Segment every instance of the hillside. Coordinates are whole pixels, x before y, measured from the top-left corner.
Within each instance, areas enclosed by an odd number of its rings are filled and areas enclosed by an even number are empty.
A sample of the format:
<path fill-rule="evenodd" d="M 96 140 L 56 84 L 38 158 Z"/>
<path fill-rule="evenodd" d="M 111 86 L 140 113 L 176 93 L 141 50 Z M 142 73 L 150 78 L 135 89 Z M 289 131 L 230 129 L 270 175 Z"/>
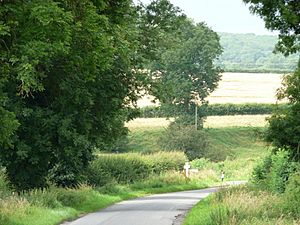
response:
<path fill-rule="evenodd" d="M 243 34 L 219 33 L 221 40 L 221 44 L 224 51 L 220 58 L 219 65 L 222 65 L 225 71 L 236 72 L 287 72 L 291 71 L 295 69 L 299 58 L 299 56 L 295 55 L 290 56 L 286 58 L 281 54 L 273 54 L 274 47 L 277 42 L 277 36 L 267 35 Z"/>

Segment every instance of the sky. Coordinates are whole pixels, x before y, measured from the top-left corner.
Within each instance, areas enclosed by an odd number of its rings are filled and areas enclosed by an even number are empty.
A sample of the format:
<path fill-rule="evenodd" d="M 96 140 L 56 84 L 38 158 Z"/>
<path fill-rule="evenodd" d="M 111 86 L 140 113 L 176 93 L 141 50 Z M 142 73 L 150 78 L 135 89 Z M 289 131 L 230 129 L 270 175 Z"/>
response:
<path fill-rule="evenodd" d="M 258 15 L 254 15 L 249 12 L 248 6 L 244 4 L 242 0 L 170 0 L 171 3 L 177 6 L 179 6 L 188 17 L 193 19 L 196 22 L 204 22 L 211 28 L 215 31 L 219 32 L 238 33 L 253 33 L 259 35 L 271 34 L 275 35 L 276 33 L 268 31 L 264 26 L 264 22 Z M 140 1 L 147 4 L 152 1 L 150 0 L 142 0 Z M 133 0 L 136 2 L 138 0 Z"/>

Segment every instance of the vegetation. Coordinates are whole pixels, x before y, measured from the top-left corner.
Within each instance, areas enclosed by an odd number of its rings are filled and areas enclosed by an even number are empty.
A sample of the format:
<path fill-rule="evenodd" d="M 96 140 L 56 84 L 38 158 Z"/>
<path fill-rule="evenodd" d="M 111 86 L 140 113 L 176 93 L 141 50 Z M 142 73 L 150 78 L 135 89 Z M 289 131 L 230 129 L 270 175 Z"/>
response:
<path fill-rule="evenodd" d="M 264 224 L 268 224 L 272 225 L 278 224 L 293 225 L 299 223 L 299 215 L 291 215 L 289 209 L 284 206 L 288 205 L 293 206 L 286 200 L 285 196 L 281 196 L 250 187 L 241 187 L 237 188 L 231 188 L 227 190 L 226 189 L 207 199 L 199 202 L 197 206 L 190 211 L 183 225 L 205 224 L 210 225 L 232 225 L 253 224 L 257 225 Z"/>
<path fill-rule="evenodd" d="M 209 153 L 209 146 L 208 137 L 204 131 L 195 129 L 195 126 L 182 126 L 175 124 L 171 124 L 160 138 L 159 142 L 163 149 L 171 151 L 175 150 L 184 152 L 190 161 L 197 158 L 207 157 Z"/>
<path fill-rule="evenodd" d="M 279 110 L 275 112 L 269 120 L 270 125 L 266 134 L 266 139 L 272 143 L 274 147 L 272 154 L 264 159 L 264 161 L 254 169 L 253 178 L 254 187 L 250 186 L 243 188 L 232 189 L 216 194 L 207 204 L 211 210 L 202 210 L 201 201 L 198 207 L 194 208 L 187 219 L 185 224 L 191 224 L 190 221 L 197 224 L 214 224 L 298 224 L 300 221 L 299 212 L 299 172 L 300 168 L 299 159 L 299 108 L 299 99 L 300 76 L 299 69 L 300 63 L 294 73 L 286 76 L 284 83 L 284 87 L 278 94 L 279 99 L 286 97 L 289 101 L 289 107 L 284 110 Z M 300 52 L 299 43 L 299 11 L 300 5 L 299 1 L 244 0 L 245 3 L 250 3 L 250 8 L 252 12 L 261 16 L 265 21 L 267 28 L 280 31 L 279 40 L 276 47 L 277 51 L 281 52 L 285 55 Z"/>
<path fill-rule="evenodd" d="M 234 72 L 271 73 L 269 72 L 280 73 L 291 72 L 296 69 L 299 58 L 298 54 L 293 54 L 288 57 L 284 57 L 283 55 L 279 54 L 274 54 L 273 50 L 278 38 L 277 36 L 267 35 L 243 34 L 220 33 L 220 42 L 223 49 L 223 53 L 220 58 L 217 64 L 223 67 L 225 71 Z"/>
<path fill-rule="evenodd" d="M 104 148 L 126 133 L 123 123 L 131 117 L 131 105 L 136 99 L 136 88 L 140 86 L 139 74 L 132 71 L 136 62 L 133 53 L 136 48 L 133 24 L 134 18 L 130 0 L 125 0 L 120 4 L 110 0 L 108 5 L 101 1 L 93 1 L 89 0 L 77 2 L 61 1 L 0 1 L 0 69 L 1 73 L 0 88 L 0 141 L 1 149 L 0 154 L 1 164 L 6 167 L 7 173 L 11 183 L 20 190 L 36 187 L 45 187 L 47 180 L 62 186 L 72 186 L 80 182 L 81 172 L 85 169 L 92 158 L 92 150 L 95 146 Z"/>
<path fill-rule="evenodd" d="M 165 172 L 174 170 L 175 171 L 179 171 L 183 166 L 186 161 L 186 157 L 183 153 L 177 152 L 158 152 L 156 153 L 143 155 L 138 153 L 116 154 L 101 154 L 96 157 L 98 158 L 94 160 L 88 169 L 87 174 L 87 180 L 89 184 L 96 186 L 102 186 L 113 183 L 126 184 L 135 182 L 140 181 L 152 175 L 165 173 Z"/>
<path fill-rule="evenodd" d="M 243 0 L 244 2 L 249 4 L 251 12 L 258 15 L 265 21 L 265 25 L 267 29 L 274 30 L 278 30 L 280 34 L 279 35 L 279 40 L 276 46 L 276 50 L 282 53 L 286 56 L 290 54 L 300 52 L 300 44 L 299 46 L 300 38 L 299 24 L 300 22 L 300 13 L 299 11 L 300 5 L 299 1 L 294 1 L 280 0 L 276 1 L 268 0 Z"/>
<path fill-rule="evenodd" d="M 221 69 L 213 64 L 222 52 L 218 34 L 210 29 L 203 23 L 194 24 L 183 14 L 179 8 L 174 6 L 167 0 L 156 0 L 147 5 L 142 13 L 142 23 L 148 26 L 142 26 L 143 40 L 152 44 L 145 50 L 150 61 L 147 68 L 151 70 L 151 77 L 153 78 L 151 82 L 151 93 L 167 108 L 172 111 L 176 111 L 179 115 L 184 116 L 194 110 L 196 101 L 203 102 L 205 97 L 215 89 L 220 78 Z"/>
<path fill-rule="evenodd" d="M 98 148 L 105 150 L 112 148 L 112 144 L 127 134 L 124 122 L 136 117 L 136 101 L 141 94 L 141 90 L 150 91 L 164 103 L 172 104 L 173 100 L 179 104 L 183 98 L 185 109 L 189 108 L 193 99 L 198 98 L 202 100 L 216 87 L 219 76 L 220 69 L 213 64 L 221 52 L 218 35 L 204 24 L 195 24 L 167 0 L 156 0 L 145 6 L 141 4 L 136 5 L 130 0 L 117 1 L 113 0 L 105 1 L 84 0 L 79 3 L 64 0 L 56 1 L 36 1 L 0 2 L 0 69 L 1 73 L 0 84 L 0 157 L 1 163 L 6 169 L 10 182 L 17 190 L 28 190 L 35 187 L 44 188 L 50 182 L 60 186 L 70 187 L 82 182 L 83 172 L 88 166 L 93 157 L 93 149 Z M 174 94 L 177 88 L 184 90 L 179 100 Z M 189 97 L 192 91 L 196 97 Z"/>
<path fill-rule="evenodd" d="M 213 116 L 236 115 L 252 115 L 267 114 L 271 114 L 275 109 L 284 110 L 289 106 L 286 104 L 272 104 L 256 103 L 252 103 L 236 104 L 228 103 L 226 104 L 209 104 L 198 108 L 198 112 L 204 115 L 209 116 Z M 152 118 L 169 117 L 175 117 L 177 113 L 166 110 L 162 107 L 156 106 L 147 106 L 140 109 L 140 118 Z"/>
<path fill-rule="evenodd" d="M 108 206 L 122 200 L 139 197 L 148 194 L 186 190 L 206 187 L 214 182 L 206 178 L 206 180 L 192 179 L 188 182 L 183 175 L 175 172 L 168 173 L 154 176 L 142 181 L 139 181 L 129 185 L 125 184 L 121 185 L 116 183 L 112 183 L 105 186 L 93 188 L 85 184 L 78 185 L 76 188 L 64 188 L 52 187 L 45 189 L 37 189 L 20 193 L 20 195 L 13 195 L 10 189 L 7 189 L 7 196 L 1 194 L 0 205 L 0 224 L 11 225 L 51 225 L 58 224 L 64 220 L 69 220 L 77 217 L 85 213 L 91 212 Z M 8 182 L 4 178 L 2 171 L 0 184 Z"/>

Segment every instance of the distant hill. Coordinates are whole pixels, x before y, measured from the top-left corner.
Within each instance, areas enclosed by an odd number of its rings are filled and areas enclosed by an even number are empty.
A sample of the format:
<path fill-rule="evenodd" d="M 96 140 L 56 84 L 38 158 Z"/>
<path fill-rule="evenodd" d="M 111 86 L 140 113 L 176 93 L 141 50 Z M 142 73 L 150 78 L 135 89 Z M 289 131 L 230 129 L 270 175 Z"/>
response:
<path fill-rule="evenodd" d="M 267 35 L 243 34 L 219 33 L 221 39 L 221 43 L 224 51 L 218 62 L 227 72 L 276 72 L 280 73 L 293 71 L 296 67 L 299 57 L 298 55 L 292 55 L 287 58 L 280 54 L 273 54 L 274 47 L 277 42 L 277 36 Z"/>

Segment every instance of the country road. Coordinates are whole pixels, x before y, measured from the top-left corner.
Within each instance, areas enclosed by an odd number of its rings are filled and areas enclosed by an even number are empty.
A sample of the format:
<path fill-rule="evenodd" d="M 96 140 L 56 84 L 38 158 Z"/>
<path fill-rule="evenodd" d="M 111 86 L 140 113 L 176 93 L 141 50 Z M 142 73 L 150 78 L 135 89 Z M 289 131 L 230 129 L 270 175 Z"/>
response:
<path fill-rule="evenodd" d="M 72 222 L 63 223 L 62 225 L 177 225 L 181 224 L 183 217 L 187 211 L 202 199 L 208 196 L 209 194 L 218 190 L 218 188 L 207 188 L 207 189 L 161 194 L 154 195 L 146 197 L 121 202 L 98 212 L 89 214 Z"/>
<path fill-rule="evenodd" d="M 72 222 L 66 222 L 60 225 L 181 225 L 185 215 L 192 207 L 202 199 L 206 197 L 210 194 L 217 191 L 220 187 L 213 187 L 199 190 L 185 191 L 170 193 L 153 195 L 132 200 L 129 200 L 118 203 L 100 211 L 86 215 Z M 248 181 L 230 181 L 224 183 L 224 187 L 244 184 Z"/>

